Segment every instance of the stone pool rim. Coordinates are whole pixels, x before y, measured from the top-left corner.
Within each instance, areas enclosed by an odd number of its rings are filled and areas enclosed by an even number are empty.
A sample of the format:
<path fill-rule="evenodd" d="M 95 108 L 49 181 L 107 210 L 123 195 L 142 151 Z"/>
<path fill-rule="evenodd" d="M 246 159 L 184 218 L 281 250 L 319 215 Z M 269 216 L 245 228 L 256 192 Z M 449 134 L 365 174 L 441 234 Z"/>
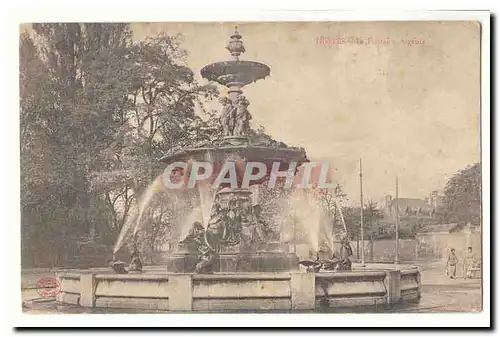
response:
<path fill-rule="evenodd" d="M 363 266 L 354 262 L 352 272 L 331 272 L 309 273 L 299 271 L 283 272 L 250 272 L 201 274 L 189 273 L 168 273 L 159 266 L 145 267 L 144 273 L 114 274 L 107 268 L 96 268 L 84 270 L 59 270 L 56 275 L 61 285 L 60 291 L 56 297 L 58 303 L 89 308 L 130 309 L 156 310 L 165 312 L 176 311 L 195 312 L 288 311 L 306 311 L 321 308 L 338 308 L 392 305 L 419 301 L 421 294 L 420 270 L 416 266 L 401 264 L 367 264 Z"/>

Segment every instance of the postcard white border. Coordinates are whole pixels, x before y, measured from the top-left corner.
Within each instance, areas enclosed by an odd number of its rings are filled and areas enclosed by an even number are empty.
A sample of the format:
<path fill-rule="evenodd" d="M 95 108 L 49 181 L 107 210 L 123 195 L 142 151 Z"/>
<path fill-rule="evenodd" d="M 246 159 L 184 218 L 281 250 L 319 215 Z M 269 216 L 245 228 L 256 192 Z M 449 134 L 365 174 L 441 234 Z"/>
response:
<path fill-rule="evenodd" d="M 202 327 L 254 327 L 269 326 L 292 327 L 354 327 L 369 326 L 392 327 L 417 326 L 421 327 L 430 326 L 464 327 L 469 326 L 489 326 L 490 322 L 490 201 L 490 20 L 488 12 L 449 11 L 451 12 L 397 11 L 266 11 L 206 9 L 160 10 L 156 11 L 149 8 L 126 8 L 110 5 L 109 9 L 101 8 L 76 8 L 64 11 L 64 15 L 50 7 L 42 8 L 31 7 L 11 12 L 8 19 L 8 43 L 4 51 L 10 51 L 7 55 L 10 67 L 8 75 L 8 87 L 2 91 L 8 95 L 8 121 L 7 144 L 18 143 L 19 116 L 11 112 L 18 111 L 18 24 L 22 22 L 43 21 L 202 21 L 337 21 L 474 20 L 482 23 L 482 76 L 481 80 L 482 90 L 481 102 L 482 106 L 482 122 L 483 210 L 483 256 L 484 260 L 483 281 L 483 309 L 482 313 L 466 314 L 427 314 L 423 313 L 407 314 L 293 314 L 171 314 L 149 315 L 130 314 L 124 315 L 32 315 L 22 314 L 19 289 L 20 275 L 14 271 L 20 270 L 20 257 L 19 212 L 14 210 L 19 210 L 19 147 L 15 145 L 9 148 L 8 201 L 4 202 L 10 210 L 9 215 L 8 242 L 4 246 L 4 256 L 9 256 L 9 285 L 4 285 L 3 289 L 16 289 L 8 292 L 10 322 L 13 326 L 56 327 Z"/>

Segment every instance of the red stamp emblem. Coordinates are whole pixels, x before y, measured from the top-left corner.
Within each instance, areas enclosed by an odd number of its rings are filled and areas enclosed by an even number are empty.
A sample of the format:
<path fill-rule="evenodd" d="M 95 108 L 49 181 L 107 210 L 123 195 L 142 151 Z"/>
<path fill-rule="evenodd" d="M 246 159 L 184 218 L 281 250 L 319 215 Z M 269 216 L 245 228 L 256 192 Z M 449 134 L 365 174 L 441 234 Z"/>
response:
<path fill-rule="evenodd" d="M 36 286 L 38 294 L 43 297 L 52 297 L 57 295 L 60 291 L 60 283 L 56 278 L 52 277 L 43 277 L 37 281 Z"/>

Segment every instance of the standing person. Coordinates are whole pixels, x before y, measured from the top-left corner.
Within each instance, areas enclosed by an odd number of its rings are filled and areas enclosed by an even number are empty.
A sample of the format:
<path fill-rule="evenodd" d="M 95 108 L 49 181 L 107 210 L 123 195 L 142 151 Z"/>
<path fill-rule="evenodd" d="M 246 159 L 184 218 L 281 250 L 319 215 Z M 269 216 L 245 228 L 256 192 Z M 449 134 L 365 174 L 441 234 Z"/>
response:
<path fill-rule="evenodd" d="M 452 248 L 449 255 L 448 254 L 447 267 L 447 275 L 452 279 L 454 279 L 456 276 L 456 269 L 458 262 L 458 258 L 456 255 L 455 250 L 456 249 Z"/>
<path fill-rule="evenodd" d="M 468 250 L 466 254 L 466 259 L 465 263 L 466 267 L 466 278 L 472 278 L 473 268 L 474 268 L 476 263 L 476 259 L 474 254 L 472 251 L 472 247 L 468 247 Z"/>

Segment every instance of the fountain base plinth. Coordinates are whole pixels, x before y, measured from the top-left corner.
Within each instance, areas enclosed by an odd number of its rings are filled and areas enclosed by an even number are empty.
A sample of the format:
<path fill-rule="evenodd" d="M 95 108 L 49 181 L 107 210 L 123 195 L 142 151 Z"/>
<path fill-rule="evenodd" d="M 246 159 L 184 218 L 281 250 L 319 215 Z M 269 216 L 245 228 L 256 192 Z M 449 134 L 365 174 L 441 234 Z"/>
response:
<path fill-rule="evenodd" d="M 98 268 L 90 270 L 73 270 L 59 271 L 56 275 L 60 285 L 56 298 L 57 302 L 61 304 L 86 307 L 91 310 L 95 308 L 152 310 L 162 312 L 170 311 L 197 312 L 218 312 L 301 311 L 332 311 L 349 312 L 363 308 L 372 312 L 382 312 L 387 308 L 410 306 L 419 301 L 421 292 L 421 282 L 419 269 L 411 265 L 377 264 L 367 264 L 363 267 L 354 263 L 352 272 L 322 272 L 318 273 L 290 272 L 231 272 L 207 274 L 179 273 L 166 272 L 163 266 L 145 266 L 142 274 L 114 274 L 110 268 Z"/>

